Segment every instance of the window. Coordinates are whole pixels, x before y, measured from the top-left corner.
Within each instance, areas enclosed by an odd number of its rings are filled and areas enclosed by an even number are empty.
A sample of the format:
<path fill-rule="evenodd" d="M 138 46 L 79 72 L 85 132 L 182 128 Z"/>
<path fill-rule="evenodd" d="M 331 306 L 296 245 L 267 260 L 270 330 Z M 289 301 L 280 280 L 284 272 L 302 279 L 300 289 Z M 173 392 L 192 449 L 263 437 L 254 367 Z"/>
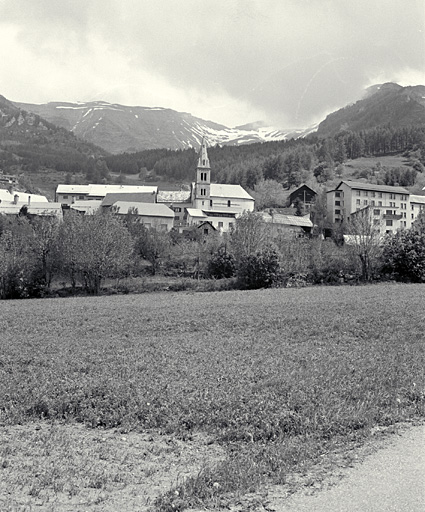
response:
<path fill-rule="evenodd" d="M 367 197 L 368 195 L 368 191 L 363 191 L 363 196 Z"/>
<path fill-rule="evenodd" d="M 335 209 L 335 215 L 340 215 L 341 211 L 340 209 Z"/>
<path fill-rule="evenodd" d="M 229 222 L 229 229 L 233 229 L 233 222 Z"/>
<path fill-rule="evenodd" d="M 360 196 L 360 190 L 356 190 L 356 195 L 359 196 Z"/>
<path fill-rule="evenodd" d="M 374 225 L 379 225 L 380 221 L 380 219 L 374 219 L 373 222 Z"/>
<path fill-rule="evenodd" d="M 335 197 L 341 197 L 341 192 L 340 191 L 336 191 L 335 193 Z"/>
<path fill-rule="evenodd" d="M 180 218 L 177 214 L 175 217 L 175 221 L 176 219 L 177 221 L 181 219 Z"/>
<path fill-rule="evenodd" d="M 335 206 L 340 206 L 340 201 L 335 201 Z"/>
<path fill-rule="evenodd" d="M 414 209 L 414 205 L 412 203 L 411 208 L 413 211 Z"/>
<path fill-rule="evenodd" d="M 181 211 L 181 207 L 174 207 L 174 211 L 180 213 Z"/>
<path fill-rule="evenodd" d="M 68 199 L 68 195 L 63 195 L 63 199 Z"/>
<path fill-rule="evenodd" d="M 228 200 L 227 202 L 227 206 L 230 207 L 231 205 L 231 200 Z"/>
<path fill-rule="evenodd" d="M 377 209 L 374 209 L 373 212 L 373 214 L 377 216 L 381 214 L 381 210 Z"/>
<path fill-rule="evenodd" d="M 372 191 L 371 193 L 371 197 L 375 197 L 375 192 Z"/>
<path fill-rule="evenodd" d="M 387 219 L 386 222 L 386 226 L 393 226 L 393 221 L 389 219 Z"/>
<path fill-rule="evenodd" d="M 206 189 L 202 188 L 201 188 L 200 192 L 201 196 L 205 196 L 206 194 Z"/>
<path fill-rule="evenodd" d="M 356 201 L 356 205 L 360 205 L 360 199 L 357 199 Z"/>
<path fill-rule="evenodd" d="M 375 202 L 373 199 L 371 202 L 371 206 L 375 206 Z"/>
<path fill-rule="evenodd" d="M 160 226 L 160 230 L 163 231 L 167 231 L 167 224 L 161 224 Z"/>
<path fill-rule="evenodd" d="M 406 212 L 403 212 L 403 218 L 406 218 Z"/>
<path fill-rule="evenodd" d="M 378 206 L 382 207 L 383 206 L 382 201 L 378 201 Z"/>
<path fill-rule="evenodd" d="M 206 161 L 204 158 L 202 161 L 202 165 L 205 166 L 206 162 Z"/>
<path fill-rule="evenodd" d="M 204 228 L 204 235 L 208 235 L 208 228 Z"/>
<path fill-rule="evenodd" d="M 213 201 L 211 199 L 210 201 L 210 207 L 214 206 L 213 205 Z"/>
<path fill-rule="evenodd" d="M 411 217 L 411 219 L 414 219 L 414 215 L 412 212 Z"/>
<path fill-rule="evenodd" d="M 378 198 L 382 198 L 383 196 L 382 197 L 382 192 L 378 192 Z"/>
<path fill-rule="evenodd" d="M 81 200 L 84 200 L 85 198 L 85 196 L 83 195 L 81 195 L 77 197 Z"/>
<path fill-rule="evenodd" d="M 368 204 L 368 200 L 364 200 L 363 203 L 365 206 Z"/>
<path fill-rule="evenodd" d="M 218 226 L 219 230 L 221 228 L 223 228 L 223 222 L 218 222 Z"/>

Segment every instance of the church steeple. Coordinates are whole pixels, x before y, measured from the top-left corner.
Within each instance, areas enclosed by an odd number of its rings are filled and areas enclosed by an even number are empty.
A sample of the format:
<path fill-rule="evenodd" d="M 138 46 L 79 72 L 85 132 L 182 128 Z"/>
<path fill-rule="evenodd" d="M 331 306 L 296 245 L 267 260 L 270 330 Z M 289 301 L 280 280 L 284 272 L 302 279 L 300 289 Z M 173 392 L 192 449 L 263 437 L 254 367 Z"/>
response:
<path fill-rule="evenodd" d="M 203 137 L 200 149 L 196 173 L 194 204 L 195 208 L 204 209 L 210 209 L 211 207 L 210 193 L 211 173 L 210 164 L 208 156 L 206 139 Z"/>
<path fill-rule="evenodd" d="M 199 168 L 203 168 L 210 169 L 210 165 L 207 150 L 207 143 L 205 137 L 203 137 L 199 154 L 198 164 L 197 167 Z"/>

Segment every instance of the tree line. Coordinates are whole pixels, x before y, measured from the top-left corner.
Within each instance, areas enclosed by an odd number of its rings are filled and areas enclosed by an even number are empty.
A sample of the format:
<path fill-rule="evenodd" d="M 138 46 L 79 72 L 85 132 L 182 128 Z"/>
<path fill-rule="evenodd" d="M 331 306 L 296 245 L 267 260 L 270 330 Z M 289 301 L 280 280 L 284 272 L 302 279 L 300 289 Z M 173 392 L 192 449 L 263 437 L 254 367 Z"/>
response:
<path fill-rule="evenodd" d="M 331 283 L 392 279 L 425 282 L 425 217 L 420 214 L 412 229 L 381 237 L 372 221 L 366 216 L 360 216 L 349 226 L 349 233 L 354 236 L 355 244 L 343 244 L 336 231 L 333 239 L 323 240 L 321 236 L 297 237 L 285 235 L 273 236 L 260 214 L 251 211 L 237 218 L 233 231 L 222 235 L 215 233 L 206 236 L 196 227 L 185 233 L 155 231 L 138 222 L 136 212 L 131 212 L 122 219 L 112 213 L 84 216 L 74 213 L 67 214 L 62 222 L 49 218 L 29 218 L 24 214 L 16 218 L 0 217 L 0 298 L 9 299 L 50 296 L 52 282 L 59 282 L 73 293 L 99 294 L 107 279 L 119 280 L 125 277 L 161 273 L 167 276 L 217 280 L 225 279 L 229 288 L 257 288 L 275 286 L 297 286 L 312 283 Z"/>

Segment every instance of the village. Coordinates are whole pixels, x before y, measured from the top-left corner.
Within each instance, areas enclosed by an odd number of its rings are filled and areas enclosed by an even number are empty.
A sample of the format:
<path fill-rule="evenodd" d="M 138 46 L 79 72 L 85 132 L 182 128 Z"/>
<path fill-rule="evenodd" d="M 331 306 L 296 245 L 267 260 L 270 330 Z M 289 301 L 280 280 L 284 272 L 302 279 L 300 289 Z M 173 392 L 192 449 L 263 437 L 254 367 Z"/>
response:
<path fill-rule="evenodd" d="M 54 202 L 49 202 L 45 196 L 23 192 L 17 192 L 12 187 L 18 183 L 16 177 L 3 175 L 2 183 L 9 188 L 0 189 L 0 214 L 17 216 L 24 210 L 26 215 L 57 218 L 61 220 L 70 210 L 85 215 L 110 211 L 120 217 L 132 212 L 146 228 L 167 232 L 174 230 L 181 232 L 195 227 L 205 235 L 211 232 L 226 233 L 234 228 L 236 219 L 244 213 L 255 211 L 255 200 L 242 186 L 238 185 L 212 183 L 210 162 L 208 157 L 207 142 L 203 139 L 199 152 L 195 180 L 185 190 L 166 190 L 157 186 L 143 185 L 111 185 L 103 184 L 73 185 L 61 184 L 57 186 Z M 333 226 L 339 226 L 366 209 L 377 230 L 382 233 L 395 233 L 399 230 L 410 229 L 420 213 L 425 207 L 425 196 L 412 194 L 405 187 L 373 184 L 343 179 L 333 190 L 329 190 L 326 195 L 327 218 Z M 307 236 L 312 234 L 314 226 L 310 215 L 318 193 L 306 184 L 302 184 L 289 193 L 286 208 L 267 208 L 259 213 L 274 235 Z"/>

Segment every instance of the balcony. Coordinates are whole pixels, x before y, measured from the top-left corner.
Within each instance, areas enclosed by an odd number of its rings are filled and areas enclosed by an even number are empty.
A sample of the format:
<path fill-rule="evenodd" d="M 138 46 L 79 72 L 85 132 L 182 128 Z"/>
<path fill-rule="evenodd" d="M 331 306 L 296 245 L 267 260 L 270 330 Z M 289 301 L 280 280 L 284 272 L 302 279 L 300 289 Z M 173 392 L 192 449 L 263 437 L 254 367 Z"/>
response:
<path fill-rule="evenodd" d="M 403 217 L 402 214 L 384 214 L 383 217 L 384 220 L 399 220 Z"/>

